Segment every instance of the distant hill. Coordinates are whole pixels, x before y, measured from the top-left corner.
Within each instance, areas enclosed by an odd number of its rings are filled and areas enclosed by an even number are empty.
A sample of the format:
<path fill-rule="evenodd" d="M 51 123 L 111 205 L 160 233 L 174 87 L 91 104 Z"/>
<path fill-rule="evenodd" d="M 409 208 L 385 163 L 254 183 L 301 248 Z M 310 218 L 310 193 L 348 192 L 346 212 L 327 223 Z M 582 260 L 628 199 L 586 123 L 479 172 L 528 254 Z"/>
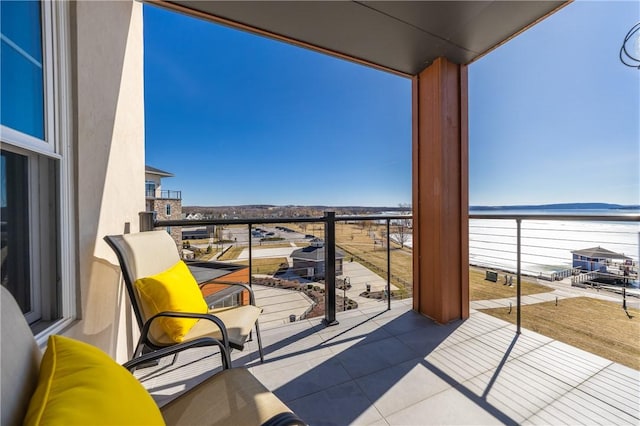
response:
<path fill-rule="evenodd" d="M 470 210 L 479 211 L 504 210 L 530 210 L 534 209 L 555 210 L 608 210 L 631 209 L 640 209 L 640 205 L 624 205 L 605 203 L 558 203 L 556 204 L 528 205 L 516 205 L 494 206 L 470 206 Z"/>
<path fill-rule="evenodd" d="M 329 206 L 315 205 L 311 206 L 289 205 L 280 206 L 276 205 L 240 205 L 236 206 L 182 206 L 183 214 L 199 213 L 208 218 L 266 218 L 289 217 L 305 217 L 322 216 L 325 211 L 334 211 L 338 215 L 359 215 L 382 214 L 393 212 L 406 212 L 411 209 L 410 206 L 394 207 L 342 206 Z M 606 211 L 628 209 L 640 211 L 640 205 L 624 205 L 605 203 L 560 203 L 556 204 L 526 205 L 482 206 L 470 206 L 470 212 L 488 212 L 506 210 L 559 210 L 599 210 Z"/>
<path fill-rule="evenodd" d="M 266 205 L 241 205 L 237 206 L 182 206 L 182 213 L 185 215 L 195 213 L 201 214 L 207 218 L 263 218 L 296 217 L 307 217 L 322 216 L 325 211 L 334 211 L 338 216 L 343 215 L 362 215 L 379 214 L 387 212 L 406 212 L 411 207 L 377 207 L 355 206 L 323 206 L 319 205 L 309 206 L 287 205 L 288 206 Z"/>

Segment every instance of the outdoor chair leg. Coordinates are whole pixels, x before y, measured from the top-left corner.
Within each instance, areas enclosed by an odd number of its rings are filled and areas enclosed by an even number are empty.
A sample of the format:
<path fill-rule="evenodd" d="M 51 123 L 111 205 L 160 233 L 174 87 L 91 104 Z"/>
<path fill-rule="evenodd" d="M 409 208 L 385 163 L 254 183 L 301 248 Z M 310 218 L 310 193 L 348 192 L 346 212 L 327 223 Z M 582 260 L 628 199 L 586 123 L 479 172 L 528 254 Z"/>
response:
<path fill-rule="evenodd" d="M 259 324 L 257 320 L 256 319 L 255 325 L 256 331 L 256 335 L 258 346 L 259 354 L 261 362 L 262 363 L 264 363 L 264 357 L 262 345 L 261 336 L 259 328 Z"/>

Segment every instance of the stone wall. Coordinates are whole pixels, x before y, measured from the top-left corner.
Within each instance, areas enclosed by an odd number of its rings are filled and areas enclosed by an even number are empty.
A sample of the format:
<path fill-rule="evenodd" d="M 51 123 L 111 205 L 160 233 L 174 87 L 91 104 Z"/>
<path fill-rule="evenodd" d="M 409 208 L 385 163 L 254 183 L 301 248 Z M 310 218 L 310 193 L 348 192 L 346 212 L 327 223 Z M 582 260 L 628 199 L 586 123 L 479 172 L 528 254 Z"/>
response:
<path fill-rule="evenodd" d="M 181 219 L 182 213 L 181 199 L 173 199 L 157 198 L 153 200 L 152 199 L 153 209 L 156 213 L 156 220 L 160 221 L 165 220 L 177 220 Z M 168 231 L 176 243 L 179 251 L 182 252 L 182 234 L 181 227 L 169 227 Z M 167 205 L 169 205 L 170 214 L 167 216 Z"/>

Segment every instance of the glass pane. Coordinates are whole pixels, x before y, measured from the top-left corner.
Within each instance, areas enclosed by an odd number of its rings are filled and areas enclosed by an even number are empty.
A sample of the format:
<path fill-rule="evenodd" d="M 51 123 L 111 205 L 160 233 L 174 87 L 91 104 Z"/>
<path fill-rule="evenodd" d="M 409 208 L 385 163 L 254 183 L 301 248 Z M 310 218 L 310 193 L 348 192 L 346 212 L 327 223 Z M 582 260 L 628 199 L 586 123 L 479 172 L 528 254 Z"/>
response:
<path fill-rule="evenodd" d="M 42 41 L 40 7 L 40 2 L 2 1 L 0 5 L 1 25 L 0 63 L 1 97 L 1 123 L 7 126 L 40 139 L 44 139 L 44 93 L 42 55 Z"/>
<path fill-rule="evenodd" d="M 145 186 L 146 193 L 146 197 L 155 197 L 155 182 L 151 181 L 146 181 Z"/>
<path fill-rule="evenodd" d="M 29 234 L 28 191 L 27 157 L 12 153 L 2 151 L 1 156 L 0 180 L 1 184 L 1 214 L 1 284 L 13 294 L 24 313 L 33 311 L 30 283 Z"/>
<path fill-rule="evenodd" d="M 1 8 L 1 29 L 2 35 L 18 46 L 39 63 L 42 63 L 41 11 L 41 6 L 39 1 L 2 1 L 0 6 Z"/>

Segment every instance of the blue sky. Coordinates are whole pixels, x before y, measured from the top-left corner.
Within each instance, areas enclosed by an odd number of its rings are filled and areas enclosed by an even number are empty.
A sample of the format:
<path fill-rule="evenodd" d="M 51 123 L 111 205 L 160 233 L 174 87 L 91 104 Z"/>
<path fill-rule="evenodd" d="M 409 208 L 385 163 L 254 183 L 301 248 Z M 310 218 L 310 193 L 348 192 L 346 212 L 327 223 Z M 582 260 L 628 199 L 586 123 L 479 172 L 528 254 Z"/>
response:
<path fill-rule="evenodd" d="M 640 71 L 622 65 L 618 57 L 622 40 L 634 24 L 640 20 L 640 2 L 574 2 L 493 52 L 472 64 L 469 69 L 470 151 L 469 183 L 470 203 L 491 205 L 569 202 L 606 202 L 626 204 L 640 204 Z"/>
<path fill-rule="evenodd" d="M 146 164 L 175 173 L 163 183 L 166 189 L 183 190 L 183 205 L 219 205 L 266 204 L 395 206 L 411 202 L 411 80 L 310 51 L 144 5 L 145 56 Z M 640 18 L 639 3 L 575 2 L 469 67 L 470 165 L 470 204 L 489 205 L 592 201 L 639 204 L 640 71 L 620 65 L 618 51 L 624 35 Z"/>

